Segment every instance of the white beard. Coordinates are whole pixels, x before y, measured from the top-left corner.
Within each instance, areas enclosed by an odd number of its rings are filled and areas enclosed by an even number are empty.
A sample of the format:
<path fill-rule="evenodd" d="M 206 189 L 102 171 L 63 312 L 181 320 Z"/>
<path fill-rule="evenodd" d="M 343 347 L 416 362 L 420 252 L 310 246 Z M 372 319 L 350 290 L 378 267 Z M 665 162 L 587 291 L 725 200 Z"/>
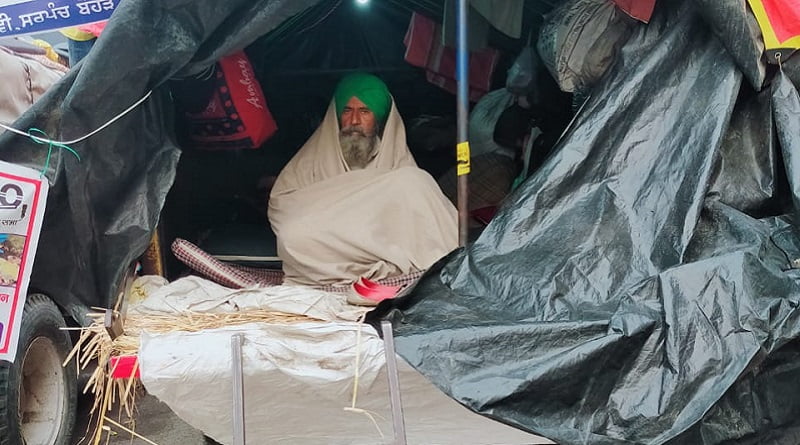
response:
<path fill-rule="evenodd" d="M 348 166 L 352 169 L 364 169 L 377 154 L 377 149 L 381 139 L 376 135 L 368 136 L 359 131 L 345 129 L 340 131 L 339 140 L 343 156 Z"/>

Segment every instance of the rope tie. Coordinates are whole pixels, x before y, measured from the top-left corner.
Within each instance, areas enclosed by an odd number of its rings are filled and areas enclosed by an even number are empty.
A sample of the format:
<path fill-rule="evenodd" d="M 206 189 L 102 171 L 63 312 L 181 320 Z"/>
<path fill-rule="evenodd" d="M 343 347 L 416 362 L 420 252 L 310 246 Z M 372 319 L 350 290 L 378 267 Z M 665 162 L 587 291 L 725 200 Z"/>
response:
<path fill-rule="evenodd" d="M 354 366 L 355 370 L 354 377 L 352 398 L 350 407 L 345 407 L 343 411 L 365 415 L 371 422 L 372 422 L 381 438 L 382 439 L 385 437 L 375 417 L 385 421 L 386 419 L 377 413 L 356 407 L 357 403 L 360 377 L 360 361 L 362 342 L 362 338 L 361 334 L 364 323 L 366 317 L 367 311 L 364 311 L 359 317 L 357 324 L 356 347 L 355 362 Z"/>
<path fill-rule="evenodd" d="M 49 139 L 49 138 L 45 132 L 37 128 L 32 128 L 27 131 L 27 136 L 34 142 L 41 145 L 48 144 L 48 151 L 44 166 L 40 172 L 40 178 L 44 176 L 49 167 L 54 146 L 55 147 L 65 150 L 72 154 L 80 161 L 81 159 L 79 154 L 69 146 L 63 143 Z M 42 136 L 41 138 L 31 133 L 36 133 Z"/>
<path fill-rule="evenodd" d="M 0 128 L 4 129 L 15 134 L 29 138 L 38 144 L 48 144 L 48 155 L 44 166 L 40 174 L 41 178 L 49 167 L 50 161 L 52 155 L 53 147 L 57 147 L 66 150 L 72 154 L 80 161 L 81 159 L 78 153 L 68 146 L 79 143 L 93 136 L 114 123 L 129 113 L 148 99 L 153 94 L 151 89 L 141 98 L 120 113 L 110 119 L 100 126 L 89 133 L 71 141 L 55 141 L 49 138 L 45 132 L 37 128 L 32 128 L 25 132 L 0 122 Z M 31 133 L 36 133 L 42 136 L 37 136 Z"/>

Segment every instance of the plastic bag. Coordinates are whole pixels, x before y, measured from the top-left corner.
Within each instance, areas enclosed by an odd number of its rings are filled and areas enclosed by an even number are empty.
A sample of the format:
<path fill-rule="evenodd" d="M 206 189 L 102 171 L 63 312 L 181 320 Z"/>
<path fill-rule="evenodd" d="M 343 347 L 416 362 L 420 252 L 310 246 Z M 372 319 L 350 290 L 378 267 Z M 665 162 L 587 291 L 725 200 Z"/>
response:
<path fill-rule="evenodd" d="M 520 53 L 507 73 L 506 88 L 509 92 L 519 95 L 523 95 L 528 93 L 534 88 L 536 79 L 536 71 L 535 66 L 537 55 L 532 47 L 525 47 Z"/>
<path fill-rule="evenodd" d="M 482 98 L 470 113 L 468 132 L 471 148 L 471 156 L 476 157 L 483 154 L 507 150 L 494 141 L 494 134 L 495 126 L 502 112 L 514 103 L 515 99 L 514 95 L 505 89 L 501 89 L 489 93 Z"/>
<path fill-rule="evenodd" d="M 575 0 L 561 6 L 548 15 L 540 31 L 537 49 L 545 65 L 556 80 L 563 91 L 570 92 L 591 88 L 605 73 L 613 62 L 619 47 L 628 39 L 634 21 L 607 0 Z"/>

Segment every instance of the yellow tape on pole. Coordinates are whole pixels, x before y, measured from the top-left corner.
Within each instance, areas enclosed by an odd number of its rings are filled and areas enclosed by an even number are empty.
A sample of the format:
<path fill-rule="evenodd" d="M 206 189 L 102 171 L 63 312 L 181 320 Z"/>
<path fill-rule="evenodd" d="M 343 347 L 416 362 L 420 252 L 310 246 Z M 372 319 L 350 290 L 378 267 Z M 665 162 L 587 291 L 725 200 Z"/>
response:
<path fill-rule="evenodd" d="M 457 145 L 457 175 L 461 176 L 469 174 L 471 170 L 470 155 L 470 151 L 469 142 L 463 142 L 458 144 Z"/>

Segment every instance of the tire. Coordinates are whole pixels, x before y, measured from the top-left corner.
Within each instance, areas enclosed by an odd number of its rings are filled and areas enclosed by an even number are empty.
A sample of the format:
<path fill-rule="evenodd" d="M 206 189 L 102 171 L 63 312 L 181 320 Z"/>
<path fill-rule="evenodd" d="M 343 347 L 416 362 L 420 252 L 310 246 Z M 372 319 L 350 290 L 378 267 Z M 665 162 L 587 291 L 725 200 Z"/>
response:
<path fill-rule="evenodd" d="M 61 366 L 72 348 L 72 343 L 68 332 L 60 329 L 67 326 L 58 308 L 47 296 L 34 294 L 28 297 L 23 312 L 18 350 L 14 363 L 0 362 L 0 445 L 70 445 L 76 415 L 77 393 L 77 374 L 75 366 Z"/>

